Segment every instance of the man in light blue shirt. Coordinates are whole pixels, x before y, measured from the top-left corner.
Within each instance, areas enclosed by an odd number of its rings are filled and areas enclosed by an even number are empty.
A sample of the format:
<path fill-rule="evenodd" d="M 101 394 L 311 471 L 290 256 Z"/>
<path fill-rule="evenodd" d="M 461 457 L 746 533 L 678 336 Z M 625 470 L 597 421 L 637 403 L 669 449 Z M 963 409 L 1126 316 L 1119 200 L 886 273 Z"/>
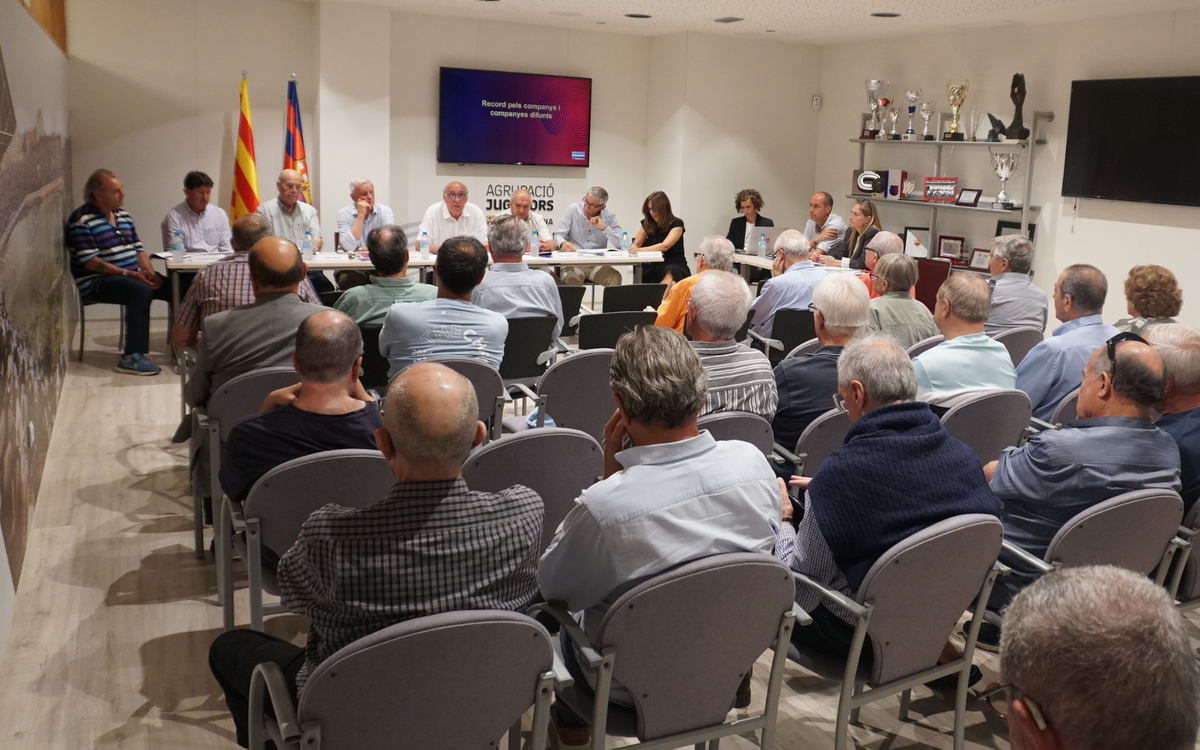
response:
<path fill-rule="evenodd" d="M 1007 347 L 984 334 L 984 323 L 988 317 L 990 305 L 990 288 L 982 278 L 973 273 L 952 273 L 938 290 L 933 320 L 944 339 L 942 343 L 915 358 L 913 364 L 919 389 L 918 398 L 932 404 L 943 404 L 956 397 L 979 389 L 1011 389 L 1015 387 L 1016 375 Z"/>
<path fill-rule="evenodd" d="M 1030 281 L 1033 246 L 1031 240 L 1023 235 L 1005 235 L 994 238 L 990 253 L 989 270 L 993 277 L 988 282 L 993 289 L 991 309 L 984 331 L 990 336 L 1018 327 L 1033 327 L 1045 331 L 1048 314 L 1048 306 L 1045 292 Z"/>
<path fill-rule="evenodd" d="M 389 361 L 389 379 L 413 363 L 437 357 L 467 357 L 479 359 L 497 369 L 503 357 L 508 324 L 503 316 L 471 304 L 472 292 L 484 276 L 487 265 L 487 251 L 475 237 L 463 236 L 448 239 L 440 247 L 436 262 L 437 278 L 437 298 L 426 302 L 393 304 L 385 317 L 379 339 L 379 350 Z"/>
<path fill-rule="evenodd" d="M 1118 332 L 1114 327 L 1103 323 L 1100 315 L 1107 293 L 1107 282 L 1103 273 L 1091 265 L 1075 264 L 1065 269 L 1056 282 L 1053 296 L 1056 318 L 1064 324 L 1054 330 L 1051 338 L 1039 343 L 1029 352 L 1016 369 L 1017 380 L 1016 387 L 1028 394 L 1033 405 L 1033 417 L 1049 421 L 1058 404 L 1081 384 L 1083 367 L 1094 350 Z"/>
<path fill-rule="evenodd" d="M 606 208 L 609 193 L 602 187 L 592 186 L 580 202 L 571 204 L 566 208 L 554 233 L 554 241 L 560 251 L 575 252 L 581 249 L 602 249 L 610 245 L 616 249 L 622 246 L 623 232 L 614 213 Z M 615 285 L 621 283 L 620 272 L 611 266 L 571 266 L 562 268 L 560 273 L 563 283 L 577 285 L 587 280 L 603 285 Z"/>
<path fill-rule="evenodd" d="M 563 314 L 557 285 L 551 275 L 531 268 L 521 259 L 531 239 L 525 222 L 513 214 L 496 217 L 489 227 L 488 237 L 493 266 L 474 290 L 471 300 L 475 305 L 498 313 L 507 319 L 556 315 L 557 321 L 552 333 L 551 341 L 557 338 L 563 327 Z"/>
<path fill-rule="evenodd" d="M 338 252 L 354 252 L 366 247 L 368 234 L 373 230 L 386 225 L 394 224 L 394 213 L 389 207 L 376 203 L 373 182 L 365 179 L 355 179 L 350 184 L 350 193 L 351 203 L 338 210 L 336 217 L 338 236 Z"/>
<path fill-rule="evenodd" d="M 773 277 L 765 282 L 760 294 L 750 307 L 754 312 L 752 327 L 762 335 L 768 337 L 772 335 L 774 317 L 777 311 L 783 309 L 805 310 L 812 302 L 813 288 L 829 273 L 809 260 L 809 242 L 800 231 L 788 230 L 780 234 L 775 244 L 775 256 L 772 269 Z"/>

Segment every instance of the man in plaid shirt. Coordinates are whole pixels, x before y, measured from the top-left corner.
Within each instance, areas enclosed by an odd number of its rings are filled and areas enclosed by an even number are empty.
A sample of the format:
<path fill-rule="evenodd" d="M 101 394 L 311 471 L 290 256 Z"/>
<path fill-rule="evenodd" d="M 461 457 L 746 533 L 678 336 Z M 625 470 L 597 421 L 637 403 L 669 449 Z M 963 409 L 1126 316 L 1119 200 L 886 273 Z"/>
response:
<path fill-rule="evenodd" d="M 248 696 L 253 668 L 266 660 L 278 663 L 297 696 L 311 671 L 341 647 L 400 621 L 451 611 L 485 609 L 521 611 L 534 596 L 544 510 L 540 496 L 520 484 L 497 494 L 470 491 L 461 476 L 462 462 L 487 433 L 478 418 L 477 397 L 469 381 L 441 364 L 419 363 L 402 372 L 389 387 L 383 428 L 376 432 L 377 443 L 398 482 L 385 499 L 357 508 L 329 504 L 309 516 L 295 544 L 280 560 L 278 571 L 283 606 L 312 620 L 305 649 L 256 631 L 234 630 L 219 635 L 210 648 L 209 661 L 236 724 L 238 744 L 248 746 Z"/>
<path fill-rule="evenodd" d="M 178 346 L 195 346 L 199 336 L 202 321 L 210 315 L 239 306 L 253 303 L 256 299 L 252 289 L 248 259 L 250 250 L 259 240 L 271 235 L 271 225 L 266 217 L 256 214 L 247 214 L 238 218 L 233 224 L 231 244 L 236 254 L 212 263 L 202 269 L 196 276 L 175 314 L 175 320 L 171 333 L 171 341 Z M 302 301 L 320 305 L 320 299 L 308 278 L 300 282 L 298 294 Z"/>

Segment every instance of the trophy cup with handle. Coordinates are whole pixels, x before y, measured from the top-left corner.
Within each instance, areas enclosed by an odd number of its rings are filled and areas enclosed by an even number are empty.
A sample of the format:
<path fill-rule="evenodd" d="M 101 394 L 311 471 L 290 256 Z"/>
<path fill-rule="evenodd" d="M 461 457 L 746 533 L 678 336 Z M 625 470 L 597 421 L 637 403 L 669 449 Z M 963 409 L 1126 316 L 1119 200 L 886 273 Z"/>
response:
<path fill-rule="evenodd" d="M 965 138 L 959 127 L 959 112 L 966 99 L 969 88 L 969 80 L 964 80 L 964 84 L 947 83 L 946 92 L 952 110 L 953 116 L 949 129 L 943 135 L 943 141 L 964 141 Z"/>
<path fill-rule="evenodd" d="M 900 112 L 899 108 L 895 107 L 890 107 L 888 113 L 891 124 L 891 129 L 888 136 L 888 140 L 901 140 L 901 135 L 897 133 L 897 122 Z"/>
<path fill-rule="evenodd" d="M 860 139 L 875 139 L 879 137 L 883 121 L 883 110 L 887 105 L 886 90 L 890 82 L 873 79 L 867 79 L 865 83 L 868 95 L 868 108 L 871 114 L 869 122 L 860 135 Z"/>
<path fill-rule="evenodd" d="M 989 147 L 994 171 L 1001 183 L 1001 189 L 992 207 L 996 209 L 1013 209 L 1014 205 L 1008 198 L 1005 191 L 1007 182 L 1019 164 L 1021 154 L 1012 152 L 995 153 Z"/>
<path fill-rule="evenodd" d="M 903 140 L 917 140 L 913 125 L 915 114 L 917 110 L 917 104 L 923 92 L 919 89 L 915 91 L 909 90 L 905 91 L 905 96 L 908 102 L 908 126 L 903 136 Z"/>
<path fill-rule="evenodd" d="M 934 105 L 927 101 L 920 104 L 918 111 L 923 120 L 923 132 L 920 140 L 928 141 L 935 140 L 935 136 L 929 134 L 928 130 L 930 120 L 934 112 Z"/>

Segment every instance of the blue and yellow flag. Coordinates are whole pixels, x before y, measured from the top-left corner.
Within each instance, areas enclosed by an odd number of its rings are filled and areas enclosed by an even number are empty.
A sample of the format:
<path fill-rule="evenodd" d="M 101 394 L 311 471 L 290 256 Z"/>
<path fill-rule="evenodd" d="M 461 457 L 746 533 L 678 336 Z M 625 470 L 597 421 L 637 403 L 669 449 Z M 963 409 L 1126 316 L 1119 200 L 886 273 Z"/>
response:
<path fill-rule="evenodd" d="M 307 203 L 312 204 L 311 188 L 306 163 L 306 152 L 304 142 L 296 81 L 292 80 L 288 85 L 288 95 L 285 143 L 285 152 L 283 162 L 283 169 L 293 169 L 300 173 L 302 180 L 302 200 Z"/>

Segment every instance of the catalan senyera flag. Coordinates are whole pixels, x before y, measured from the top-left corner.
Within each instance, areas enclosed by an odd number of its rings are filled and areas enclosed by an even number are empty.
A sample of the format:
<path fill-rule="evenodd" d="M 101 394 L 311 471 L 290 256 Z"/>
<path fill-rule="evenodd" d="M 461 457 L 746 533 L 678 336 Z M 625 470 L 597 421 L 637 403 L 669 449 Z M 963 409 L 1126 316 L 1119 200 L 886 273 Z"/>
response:
<path fill-rule="evenodd" d="M 307 203 L 312 204 L 311 190 L 308 172 L 306 164 L 306 152 L 304 142 L 296 81 L 292 80 L 288 85 L 288 94 L 285 141 L 285 151 L 283 161 L 283 169 L 292 169 L 300 173 L 302 180 L 302 200 Z"/>
<path fill-rule="evenodd" d="M 255 212 L 259 205 L 259 196 L 252 122 L 247 81 L 243 76 L 240 89 L 240 114 L 234 174 L 234 182 L 229 215 L 231 223 L 242 215 Z"/>

